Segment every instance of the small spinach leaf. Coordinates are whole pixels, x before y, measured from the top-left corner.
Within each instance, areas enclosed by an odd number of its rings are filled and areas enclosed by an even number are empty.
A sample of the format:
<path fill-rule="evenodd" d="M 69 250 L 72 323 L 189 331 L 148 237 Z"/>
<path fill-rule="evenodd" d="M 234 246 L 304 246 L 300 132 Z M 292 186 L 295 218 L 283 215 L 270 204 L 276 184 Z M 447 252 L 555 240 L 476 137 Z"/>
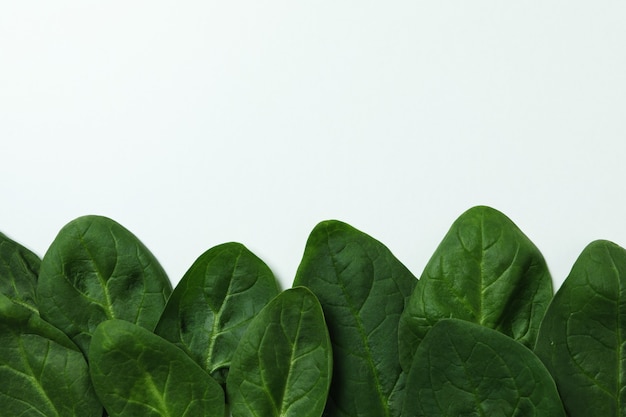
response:
<path fill-rule="evenodd" d="M 233 417 L 318 417 L 322 415 L 328 393 L 332 371 L 332 355 L 330 341 L 321 306 L 311 291 L 303 287 L 297 287 L 283 292 L 273 299 L 250 324 L 233 356 L 231 369 L 227 379 L 227 389 Z"/>
<path fill-rule="evenodd" d="M 499 331 L 530 347 L 534 345 L 541 320 L 553 294 L 551 277 L 542 254 L 511 220 L 499 211 L 485 206 L 478 206 L 467 211 L 456 220 L 428 263 L 403 313 L 400 324 L 400 358 L 403 368 L 407 370 L 417 346 L 437 320 L 444 318 L 456 318 L 474 322 Z"/>
<path fill-rule="evenodd" d="M 36 298 L 36 288 L 40 265 L 41 262 L 38 256 L 26 248 L 1 233 L 0 234 L 0 292 L 15 302 L 34 311 L 38 311 Z"/>
<path fill-rule="evenodd" d="M 311 289 L 321 302 L 330 333 L 335 364 L 329 398 L 325 413 L 328 417 L 343 416 L 377 417 L 397 416 L 401 405 L 402 383 L 403 379 L 398 357 L 398 322 L 406 301 L 417 280 L 408 270 L 383 244 L 359 230 L 339 221 L 326 221 L 317 225 L 310 235 L 294 283 Z"/>
<path fill-rule="evenodd" d="M 535 352 L 544 362 L 554 377 L 569 416 L 626 416 L 626 250 L 611 242 L 599 240 L 591 243 L 584 249 L 574 264 L 570 273 L 554 297 L 543 320 L 535 348 Z"/>
<path fill-rule="evenodd" d="M 434 325 L 417 349 L 406 383 L 407 389 L 402 417 L 438 417 L 483 416 L 515 417 L 520 416 L 553 417 L 565 417 L 564 411 L 554 382 L 542 362 L 526 347 L 499 332 L 477 324 L 457 319 L 443 319 Z"/>
<path fill-rule="evenodd" d="M 279 293 L 278 285 L 271 271 L 264 262 L 239 243 L 226 243 L 210 249 L 201 255 L 193 264 L 173 291 L 156 328 L 155 333 L 174 343 L 185 351 L 220 383 L 224 383 L 233 353 L 249 323 L 269 301 Z"/>
<path fill-rule="evenodd" d="M 109 320 L 101 323 L 94 332 L 88 355 L 92 380 L 97 394 L 111 417 L 132 417 L 136 416 L 149 417 L 224 417 L 225 411 L 224 393 L 220 385 L 203 370 L 187 355 L 173 344 L 137 325 L 123 320 Z"/>
<path fill-rule="evenodd" d="M 42 317 L 68 334 L 86 354 L 92 333 L 98 324 L 104 320 L 116 318 L 127 320 L 152 330 L 158 321 L 171 290 L 171 284 L 159 263 L 146 247 L 129 231 L 111 219 L 99 216 L 83 216 L 69 223 L 58 234 L 42 260 L 38 286 L 39 307 Z"/>
<path fill-rule="evenodd" d="M 40 318 L 37 313 L 12 301 L 7 297 L 0 294 L 0 382 L 0 416 L 42 417 L 101 417 L 102 407 L 95 394 L 89 375 L 87 364 L 82 353 L 65 334 Z"/>

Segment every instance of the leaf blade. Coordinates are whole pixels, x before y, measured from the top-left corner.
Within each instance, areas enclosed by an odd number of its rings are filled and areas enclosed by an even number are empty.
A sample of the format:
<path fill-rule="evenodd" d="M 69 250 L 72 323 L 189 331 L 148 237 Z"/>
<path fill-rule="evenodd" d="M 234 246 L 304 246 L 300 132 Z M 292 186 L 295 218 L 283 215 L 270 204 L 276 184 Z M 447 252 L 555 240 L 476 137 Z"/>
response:
<path fill-rule="evenodd" d="M 385 416 L 398 415 L 402 388 L 402 372 L 398 360 L 398 321 L 406 300 L 410 294 L 416 281 L 415 277 L 402 265 L 384 245 L 366 234 L 344 223 L 337 221 L 326 221 L 317 225 L 309 236 L 303 257 L 293 285 L 302 285 L 311 289 L 319 299 L 324 310 L 333 346 L 334 366 L 333 379 L 325 415 L 332 416 Z"/>
<path fill-rule="evenodd" d="M 575 262 L 570 273 L 563 283 L 550 305 L 542 323 L 535 350 L 553 375 L 561 393 L 567 413 L 573 417 L 585 415 L 608 415 L 621 416 L 626 415 L 625 403 L 626 377 L 626 304 L 626 250 L 612 242 L 599 240 L 590 243 L 581 253 Z"/>
<path fill-rule="evenodd" d="M 41 260 L 33 252 L 1 233 L 0 234 L 0 292 L 8 297 L 13 301 L 21 305 L 34 311 L 38 311 L 36 290 Z"/>
<path fill-rule="evenodd" d="M 115 221 L 101 216 L 83 216 L 72 221 L 62 228 L 43 258 L 37 290 L 42 317 L 64 331 L 86 354 L 93 331 L 100 322 L 114 318 L 119 318 L 135 323 L 152 330 L 156 324 L 171 292 L 171 284 L 164 271 L 156 259 L 137 237 Z"/>
<path fill-rule="evenodd" d="M 273 299 L 258 315 L 252 322 L 244 334 L 232 360 L 232 366 L 227 379 L 227 390 L 233 416 L 238 417 L 261 415 L 265 417 L 275 416 L 288 417 L 318 417 L 322 415 L 328 392 L 332 370 L 332 359 L 331 346 L 321 306 L 315 296 L 305 287 L 296 287 L 283 292 Z"/>
<path fill-rule="evenodd" d="M 456 319 L 442 319 L 434 325 L 417 349 L 411 369 L 407 377 L 407 392 L 402 415 L 406 417 L 418 416 L 424 417 L 491 416 L 506 417 L 521 416 L 552 417 L 565 416 L 555 384 L 547 370 L 538 358 L 526 347 L 495 330 L 468 321 Z"/>

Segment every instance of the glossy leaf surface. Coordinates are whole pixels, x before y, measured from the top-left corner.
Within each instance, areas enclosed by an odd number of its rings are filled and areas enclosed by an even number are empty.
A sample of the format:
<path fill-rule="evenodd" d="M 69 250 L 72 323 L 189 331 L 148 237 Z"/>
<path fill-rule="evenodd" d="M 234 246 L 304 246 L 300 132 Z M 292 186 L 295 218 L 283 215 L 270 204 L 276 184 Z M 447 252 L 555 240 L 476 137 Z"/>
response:
<path fill-rule="evenodd" d="M 283 292 L 271 301 L 250 324 L 234 355 L 227 381 L 227 389 L 233 417 L 261 416 L 266 417 L 318 417 L 322 415 L 329 388 L 332 371 L 332 357 L 331 346 L 321 306 L 311 291 L 301 286 Z"/>
<path fill-rule="evenodd" d="M 477 324 L 457 319 L 444 319 L 435 324 L 417 349 L 413 364 L 407 378 L 407 391 L 402 417 L 451 417 L 466 416 L 517 417 L 527 416 L 542 417 L 564 417 L 565 415 L 555 384 L 542 362 L 526 347 L 499 332 Z"/>
<path fill-rule="evenodd" d="M 308 286 L 315 294 L 322 304 L 333 346 L 334 366 L 332 385 L 325 416 L 347 416 L 374 417 L 397 416 L 399 412 L 403 378 L 398 358 L 398 322 L 406 301 L 413 289 L 416 279 L 393 255 L 383 244 L 359 230 L 339 221 L 327 221 L 319 224 L 310 235 L 293 285 Z"/>
<path fill-rule="evenodd" d="M 587 416 L 626 416 L 626 251 L 614 243 L 606 241 L 594 241 L 586 247 L 576 261 L 570 273 L 556 294 L 546 314 L 540 330 L 535 352 L 544 362 L 555 378 L 569 417 Z"/>
<path fill-rule="evenodd" d="M 81 351 L 65 334 L 40 318 L 36 312 L 15 303 L 5 296 L 0 296 L 0 415 L 5 416 L 38 417 L 101 417 L 102 407 L 96 396 L 92 386 L 86 361 Z"/>
<path fill-rule="evenodd" d="M 129 231 L 111 219 L 98 216 L 85 216 L 72 221 L 61 230 L 49 248 L 42 261 L 38 286 L 39 306 L 42 317 L 67 333 L 86 354 L 92 333 L 101 321 L 115 318 L 127 320 L 152 330 L 158 321 L 171 290 L 171 284 L 159 263 L 146 247 Z"/>
<path fill-rule="evenodd" d="M 403 368 L 407 370 L 416 348 L 429 330 L 440 318 L 456 318 L 474 322 L 499 331 L 529 347 L 534 345 L 541 320 L 553 294 L 551 277 L 542 254 L 511 220 L 497 210 L 479 205 L 467 211 L 456 220 L 428 263 L 403 314 L 400 326 L 400 355 Z"/>
<path fill-rule="evenodd" d="M 156 333 L 179 346 L 218 381 L 224 383 L 233 353 L 249 323 L 269 301 L 279 293 L 278 285 L 272 273 L 265 263 L 242 245 L 237 243 L 227 243 L 210 249 L 200 256 L 189 269 L 174 290 L 156 328 Z"/>
<path fill-rule="evenodd" d="M 135 324 L 122 320 L 108 320 L 99 325 L 94 333 L 89 352 L 90 372 L 96 392 L 111 417 L 225 417 L 225 402 L 222 387 L 180 349 L 166 340 Z"/>
<path fill-rule="evenodd" d="M 36 290 L 39 271 L 41 261 L 38 256 L 23 246 L 0 233 L 0 292 L 15 302 L 34 311 L 38 311 L 37 304 Z"/>

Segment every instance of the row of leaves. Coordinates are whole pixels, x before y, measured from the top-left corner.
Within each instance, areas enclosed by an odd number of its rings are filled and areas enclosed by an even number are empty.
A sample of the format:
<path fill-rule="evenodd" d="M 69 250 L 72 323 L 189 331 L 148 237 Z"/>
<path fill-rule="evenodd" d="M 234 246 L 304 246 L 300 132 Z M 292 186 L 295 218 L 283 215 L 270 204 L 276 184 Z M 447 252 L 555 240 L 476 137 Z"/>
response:
<path fill-rule="evenodd" d="M 554 298 L 550 274 L 540 251 L 503 213 L 481 205 L 461 214 L 443 239 L 418 280 L 381 242 L 338 220 L 322 222 L 311 233 L 291 289 L 281 291 L 268 265 L 239 243 L 228 243 L 209 249 L 196 260 L 174 290 L 158 261 L 132 233 L 107 217 L 85 216 L 68 223 L 59 233 L 42 259 L 0 233 L 0 415 L 7 416 L 161 416 L 296 416 L 301 417 L 466 416 L 626 416 L 625 386 L 626 296 L 626 251 L 609 241 L 595 241 L 585 248 Z"/>

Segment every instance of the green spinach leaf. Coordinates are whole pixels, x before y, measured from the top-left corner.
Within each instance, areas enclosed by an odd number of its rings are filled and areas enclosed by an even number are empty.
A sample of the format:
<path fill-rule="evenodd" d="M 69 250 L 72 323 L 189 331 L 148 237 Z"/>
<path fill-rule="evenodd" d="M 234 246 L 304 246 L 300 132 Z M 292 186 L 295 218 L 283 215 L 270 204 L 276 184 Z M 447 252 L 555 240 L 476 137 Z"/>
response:
<path fill-rule="evenodd" d="M 443 319 L 433 326 L 417 349 L 407 380 L 407 390 L 402 417 L 450 417 L 467 416 L 512 417 L 530 416 L 541 417 L 565 417 L 564 411 L 554 382 L 544 365 L 528 348 L 495 330 L 466 321 L 455 319 Z M 588 416 L 609 414 L 588 414 Z"/>
<path fill-rule="evenodd" d="M 38 311 L 36 298 L 36 288 L 40 265 L 41 262 L 38 256 L 23 246 L 0 233 L 0 293 L 8 297 L 13 301 L 21 305 L 34 311 Z"/>
<path fill-rule="evenodd" d="M 322 415 L 328 393 L 332 371 L 332 355 L 329 337 L 322 310 L 318 300 L 307 288 L 297 287 L 283 292 L 272 300 L 256 317 L 245 332 L 232 360 L 232 365 L 227 380 L 227 391 L 233 417 L 261 416 L 266 417 L 318 417 Z"/>
<path fill-rule="evenodd" d="M 95 394 L 90 378 L 86 361 L 81 351 L 65 334 L 40 318 L 38 314 L 31 309 L 15 303 L 5 296 L 0 294 L 0 382 L 0 415 L 5 416 L 38 417 L 101 417 L 102 407 Z"/>
<path fill-rule="evenodd" d="M 529 347 L 534 345 L 541 320 L 553 294 L 552 281 L 543 256 L 536 247 L 508 217 L 494 209 L 479 205 L 467 211 L 456 220 L 428 263 L 403 313 L 400 324 L 400 359 L 404 370 L 408 369 L 416 348 L 429 330 L 441 318 L 456 318 L 474 322 L 499 331 Z"/>
<path fill-rule="evenodd" d="M 412 291 L 417 280 L 408 270 L 383 244 L 359 230 L 339 221 L 325 221 L 316 226 L 308 239 L 303 257 L 293 284 L 309 287 L 322 303 L 332 343 L 334 369 L 330 393 L 325 415 L 331 417 L 341 416 L 380 417 L 399 415 L 403 379 L 398 357 L 398 322 L 406 301 Z"/>
<path fill-rule="evenodd" d="M 554 377 L 569 416 L 626 416 L 626 250 L 611 242 L 598 240 L 591 243 L 584 249 L 574 264 L 570 273 L 556 294 L 547 311 L 541 326 L 535 349 L 536 354 L 542 359 Z"/>
<path fill-rule="evenodd" d="M 187 353 L 219 382 L 224 384 L 233 353 L 249 323 L 269 301 L 279 293 L 278 285 L 271 271 L 264 262 L 239 243 L 226 243 L 210 249 L 201 255 L 193 264 L 173 291 L 156 328 L 155 333 L 174 343 Z"/>
<path fill-rule="evenodd" d="M 170 342 L 137 325 L 124 320 L 115 319 L 102 322 L 95 330 L 88 355 L 92 380 L 97 394 L 111 417 L 224 417 L 225 411 L 224 393 L 221 386 L 180 349 Z"/>
<path fill-rule="evenodd" d="M 115 318 L 127 320 L 152 330 L 157 323 L 171 290 L 171 284 L 157 260 L 133 234 L 113 220 L 99 216 L 85 216 L 72 221 L 61 230 L 43 257 L 38 284 L 39 309 L 42 317 L 68 334 L 83 352 L 87 352 L 92 333 L 100 322 Z"/>

